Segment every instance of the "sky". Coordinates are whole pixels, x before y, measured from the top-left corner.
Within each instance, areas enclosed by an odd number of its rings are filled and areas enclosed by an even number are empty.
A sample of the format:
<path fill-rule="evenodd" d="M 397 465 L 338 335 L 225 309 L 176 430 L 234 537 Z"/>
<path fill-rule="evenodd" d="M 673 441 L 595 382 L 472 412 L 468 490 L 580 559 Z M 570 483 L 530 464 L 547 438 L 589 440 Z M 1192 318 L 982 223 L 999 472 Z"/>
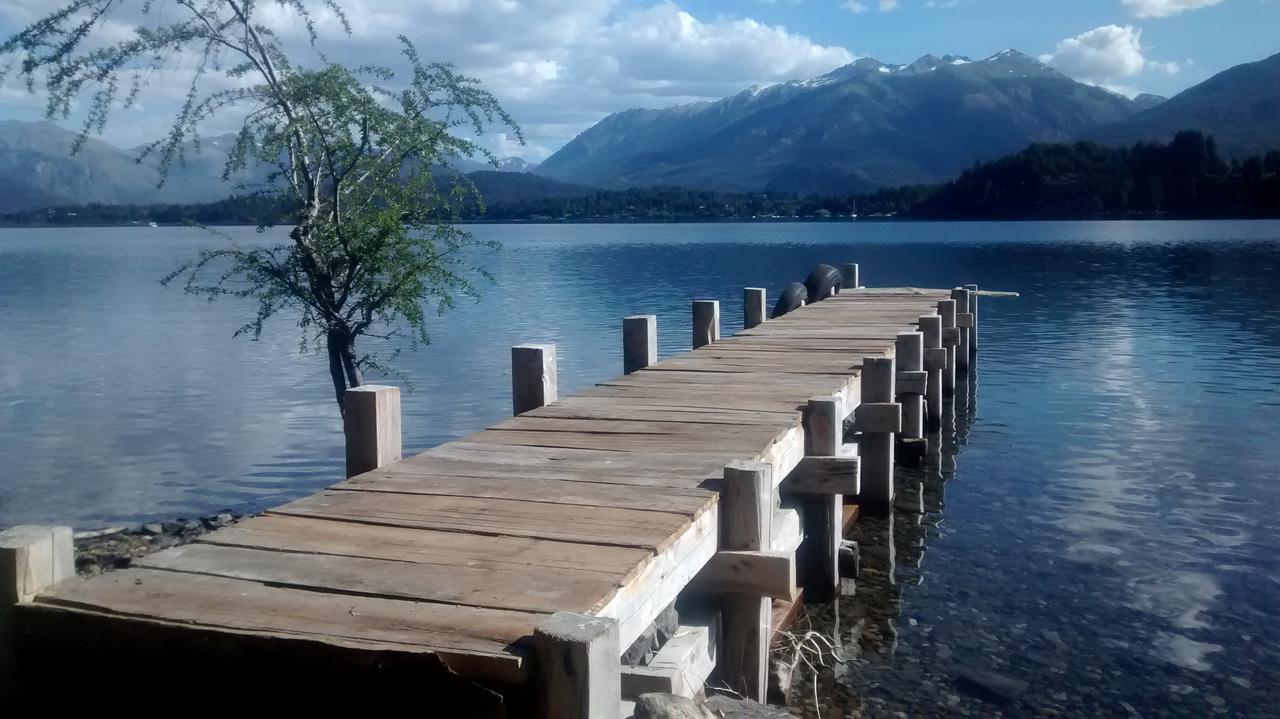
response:
<path fill-rule="evenodd" d="M 352 63 L 378 62 L 396 67 L 395 36 L 404 32 L 427 59 L 451 62 L 484 82 L 521 125 L 527 142 L 522 146 L 510 133 L 492 132 L 480 139 L 498 154 L 539 161 L 609 113 L 636 107 L 655 108 L 724 97 L 758 84 L 808 79 L 867 55 L 888 63 L 909 63 L 925 53 L 983 58 L 1010 47 L 1036 57 L 1074 78 L 1129 95 L 1147 92 L 1170 96 L 1232 66 L 1280 53 L 1280 0 L 339 0 L 353 24 L 353 36 L 342 36 L 335 21 L 320 20 L 320 46 L 331 58 Z M 119 146 L 136 146 L 160 136 L 186 87 L 176 79 L 158 81 L 143 95 L 141 106 L 115 117 L 102 138 Z M 43 101 L 10 78 L 0 88 L 0 119 L 40 120 Z M 58 4 L 57 0 L 0 0 L 0 34 L 6 37 Z M 258 12 L 309 57 L 298 22 L 265 1 Z M 120 37 L 129 30 L 133 0 L 114 15 L 101 37 Z M 208 124 L 207 135 L 233 131 L 239 119 L 229 113 Z M 178 9 L 157 0 L 164 13 Z"/>

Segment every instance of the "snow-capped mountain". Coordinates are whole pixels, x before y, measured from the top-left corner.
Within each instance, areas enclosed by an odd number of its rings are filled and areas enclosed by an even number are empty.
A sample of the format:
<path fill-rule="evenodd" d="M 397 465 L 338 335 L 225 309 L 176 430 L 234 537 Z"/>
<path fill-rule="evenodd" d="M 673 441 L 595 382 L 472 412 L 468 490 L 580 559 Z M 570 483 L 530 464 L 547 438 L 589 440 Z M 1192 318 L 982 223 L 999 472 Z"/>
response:
<path fill-rule="evenodd" d="M 752 88 L 726 99 L 655 110 L 630 110 L 611 115 L 580 135 L 540 165 L 538 172 L 561 180 L 599 186 L 685 185 L 723 190 L 782 190 L 802 192 L 850 192 L 888 185 L 947 180 L 976 161 L 991 159 L 1023 149 L 1029 142 L 1070 140 L 1096 125 L 1126 119 L 1144 107 L 1124 97 L 1071 79 L 1033 58 L 1008 49 L 984 59 L 927 55 L 903 66 L 866 57 L 817 78 Z"/>

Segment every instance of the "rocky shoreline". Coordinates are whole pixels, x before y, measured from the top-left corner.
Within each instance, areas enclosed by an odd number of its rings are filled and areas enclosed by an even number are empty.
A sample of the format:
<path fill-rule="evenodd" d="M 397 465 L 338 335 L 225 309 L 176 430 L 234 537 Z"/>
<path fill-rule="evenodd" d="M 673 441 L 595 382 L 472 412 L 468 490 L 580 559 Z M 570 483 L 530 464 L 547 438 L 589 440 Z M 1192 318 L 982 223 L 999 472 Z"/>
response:
<path fill-rule="evenodd" d="M 170 521 L 144 523 L 134 527 L 121 526 L 92 531 L 78 532 L 74 535 L 76 571 L 80 576 L 93 576 L 104 572 L 130 567 L 135 560 L 154 552 L 191 542 L 205 533 L 233 525 L 246 516 L 239 513 L 226 510 L 198 518 L 180 517 Z"/>

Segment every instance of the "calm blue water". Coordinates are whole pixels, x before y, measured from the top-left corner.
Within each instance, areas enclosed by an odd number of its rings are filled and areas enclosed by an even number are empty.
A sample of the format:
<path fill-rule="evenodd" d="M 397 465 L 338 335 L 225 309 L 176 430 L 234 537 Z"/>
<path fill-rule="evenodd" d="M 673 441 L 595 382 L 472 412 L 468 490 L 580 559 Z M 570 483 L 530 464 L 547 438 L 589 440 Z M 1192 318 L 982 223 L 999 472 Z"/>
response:
<path fill-rule="evenodd" d="M 399 366 L 416 389 L 404 398 L 407 449 L 416 451 L 474 430 L 509 415 L 508 346 L 527 341 L 558 342 L 562 393 L 620 373 L 620 320 L 629 313 L 658 313 L 662 354 L 688 348 L 690 298 L 720 297 L 726 332 L 740 326 L 742 286 L 766 286 L 772 295 L 818 262 L 859 261 L 868 285 L 950 286 L 962 282 L 1023 292 L 1019 300 L 983 300 L 979 372 L 939 466 L 899 473 L 903 483 L 926 482 L 927 516 L 896 518 L 896 585 L 879 580 L 871 560 L 857 595 L 827 610 L 827 629 L 838 611 L 845 662 L 821 675 L 823 704 L 870 713 L 1180 715 L 1270 714 L 1280 692 L 1280 222 L 1180 223 L 822 224 L 583 226 L 480 226 L 474 232 L 505 243 L 491 258 L 496 285 L 434 325 L 431 345 L 401 358 Z M 341 475 L 341 437 L 323 357 L 297 353 L 297 328 L 278 319 L 258 343 L 230 338 L 252 309 L 234 302 L 205 303 L 157 282 L 181 260 L 219 240 L 200 231 L 163 229 L 0 230 L 0 524 L 62 521 L 82 528 L 230 509 L 257 510 L 326 485 Z M 992 696 L 962 677 L 979 670 L 1015 681 L 1007 696 Z M 231 231 L 241 242 L 261 241 L 251 229 Z"/>

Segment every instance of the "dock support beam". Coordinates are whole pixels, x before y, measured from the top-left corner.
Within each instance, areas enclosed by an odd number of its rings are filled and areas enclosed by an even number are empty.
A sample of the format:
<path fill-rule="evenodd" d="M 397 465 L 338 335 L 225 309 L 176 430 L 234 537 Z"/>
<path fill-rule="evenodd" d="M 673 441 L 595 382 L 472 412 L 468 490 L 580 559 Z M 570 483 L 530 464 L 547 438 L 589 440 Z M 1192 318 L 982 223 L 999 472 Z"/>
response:
<path fill-rule="evenodd" d="M 555 344 L 525 344 L 512 347 L 512 386 L 513 414 L 518 416 L 524 413 L 557 401 L 557 361 Z"/>
<path fill-rule="evenodd" d="M 693 330 L 693 337 L 692 345 L 695 349 L 720 340 L 720 309 L 718 300 L 694 300 L 692 308 Z"/>
<path fill-rule="evenodd" d="M 402 424 L 400 391 L 398 387 L 379 385 L 362 385 L 347 389 L 344 396 L 344 429 L 346 445 L 346 472 L 348 478 L 384 467 L 399 461 L 402 457 Z"/>
<path fill-rule="evenodd" d="M 754 701 L 764 701 L 768 686 L 767 675 L 772 601 L 766 596 L 733 593 L 724 595 L 721 606 L 722 640 L 720 655 L 721 677 L 731 689 Z M 768 551 L 772 535 L 773 499 L 773 480 L 771 464 L 735 461 L 725 467 L 719 500 L 720 532 L 719 545 L 721 551 Z"/>
<path fill-rule="evenodd" d="M 838 595 L 840 584 L 839 565 L 839 549 L 843 534 L 843 495 L 839 494 L 805 496 L 802 500 L 804 531 L 802 574 L 807 599 L 816 602 L 830 601 Z M 844 412 L 842 400 L 834 395 L 809 399 L 804 418 L 805 452 L 807 456 L 838 457 L 842 453 Z"/>
<path fill-rule="evenodd" d="M 621 670 L 618 626 L 616 620 L 600 618 L 567 612 L 557 612 L 534 628 L 534 637 L 537 666 L 542 685 L 540 716 L 546 719 L 621 719 Z"/>
<path fill-rule="evenodd" d="M 924 372 L 924 335 L 920 332 L 907 332 L 896 335 L 897 376 L 896 381 L 896 401 L 902 405 L 902 438 L 910 440 L 922 439 L 924 435 L 924 396 L 927 390 L 927 376 Z"/>
<path fill-rule="evenodd" d="M 947 360 L 946 365 L 943 369 L 943 379 L 942 384 L 944 395 L 949 397 L 954 393 L 956 377 L 956 354 L 959 332 L 956 326 L 956 301 L 951 299 L 937 301 L 938 314 L 942 317 L 942 346 L 947 350 Z"/>
<path fill-rule="evenodd" d="M 859 496 L 859 510 L 877 518 L 891 514 L 894 495 L 894 434 L 901 431 L 902 417 L 901 406 L 895 403 L 896 366 L 894 358 L 867 358 L 863 360 L 861 376 L 862 402 L 855 417 L 855 429 L 861 432 L 859 451 L 861 462 L 861 492 Z"/>
<path fill-rule="evenodd" d="M 918 323 L 923 338 L 924 350 L 924 368 L 927 374 L 927 384 L 925 396 L 927 426 L 931 429 L 940 427 L 942 418 L 943 376 L 948 355 L 942 344 L 942 316 L 935 314 L 919 316 Z"/>
<path fill-rule="evenodd" d="M 969 312 L 973 318 L 973 323 L 969 333 L 970 337 L 969 342 L 971 354 L 976 355 L 978 347 L 978 284 L 968 284 L 963 287 L 969 291 Z"/>
<path fill-rule="evenodd" d="M 23 525 L 0 531 L 0 715 L 17 703 L 14 609 L 17 604 L 29 602 L 38 594 L 75 576 L 75 569 L 72 530 L 68 527 Z"/>
<path fill-rule="evenodd" d="M 766 288 L 746 287 L 744 291 L 744 329 L 751 329 L 766 321 L 767 315 Z"/>
<path fill-rule="evenodd" d="M 841 266 L 842 284 L 842 289 L 857 289 L 860 285 L 859 265 L 856 263 L 846 263 Z"/>
<path fill-rule="evenodd" d="M 623 336 L 624 374 L 629 374 L 645 368 L 657 362 L 657 315 L 633 315 L 623 319 Z"/>
<path fill-rule="evenodd" d="M 971 355 L 970 340 L 973 322 L 973 318 L 970 309 L 970 292 L 966 289 L 958 287 L 952 290 L 951 298 L 956 301 L 956 326 L 959 330 L 959 342 L 956 352 L 956 359 L 957 371 L 967 372 Z"/>

